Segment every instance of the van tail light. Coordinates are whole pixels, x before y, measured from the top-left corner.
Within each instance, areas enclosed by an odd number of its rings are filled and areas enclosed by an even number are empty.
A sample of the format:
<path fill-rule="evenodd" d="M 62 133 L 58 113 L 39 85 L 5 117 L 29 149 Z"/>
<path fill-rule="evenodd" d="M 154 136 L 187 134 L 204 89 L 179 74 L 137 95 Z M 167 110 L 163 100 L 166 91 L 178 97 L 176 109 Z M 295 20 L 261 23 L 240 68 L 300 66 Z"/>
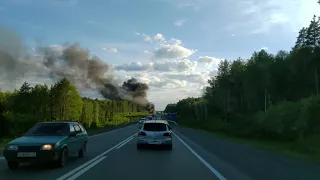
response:
<path fill-rule="evenodd" d="M 140 132 L 139 131 L 138 136 L 146 136 L 146 133 L 144 132 Z"/>
<path fill-rule="evenodd" d="M 164 133 L 163 136 L 171 136 L 172 133 L 170 132 L 166 132 L 168 133 Z"/>

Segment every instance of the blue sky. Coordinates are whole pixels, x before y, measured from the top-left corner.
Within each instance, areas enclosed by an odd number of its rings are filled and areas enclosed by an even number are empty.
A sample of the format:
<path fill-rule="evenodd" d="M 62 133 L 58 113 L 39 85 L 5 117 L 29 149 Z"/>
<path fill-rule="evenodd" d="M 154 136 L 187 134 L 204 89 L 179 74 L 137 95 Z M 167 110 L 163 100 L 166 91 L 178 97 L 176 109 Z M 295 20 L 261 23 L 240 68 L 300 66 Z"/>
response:
<path fill-rule="evenodd" d="M 215 68 L 219 60 L 225 58 L 232 60 L 238 57 L 250 57 L 253 51 L 264 48 L 273 53 L 281 49 L 288 50 L 293 46 L 298 30 L 309 22 L 314 14 L 320 14 L 320 9 L 315 0 L 285 0 L 279 1 L 271 0 L 158 0 L 62 0 L 1 0 L 0 5 L 0 26 L 9 27 L 18 32 L 30 47 L 34 47 L 36 42 L 49 45 L 56 45 L 67 43 L 79 42 L 82 47 L 89 48 L 92 54 L 98 55 L 106 63 L 113 64 L 118 67 L 119 74 L 136 77 L 144 81 L 149 82 L 152 87 L 149 94 L 151 100 L 162 110 L 167 103 L 176 101 L 187 96 L 199 96 L 201 87 L 205 85 L 205 80 Z M 134 71 L 128 68 L 135 66 L 147 67 L 149 63 L 158 63 L 158 68 L 139 68 Z M 175 52 L 168 55 L 168 48 Z M 128 64 L 136 62 L 130 66 L 122 64 Z"/>

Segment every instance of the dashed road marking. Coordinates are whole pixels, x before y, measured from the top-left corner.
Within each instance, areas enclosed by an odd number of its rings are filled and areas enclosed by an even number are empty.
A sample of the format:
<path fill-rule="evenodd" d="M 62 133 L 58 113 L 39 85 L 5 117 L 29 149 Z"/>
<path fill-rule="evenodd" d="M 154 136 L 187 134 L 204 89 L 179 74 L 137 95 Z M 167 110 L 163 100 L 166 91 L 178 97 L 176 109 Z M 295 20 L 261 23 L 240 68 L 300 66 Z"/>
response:
<path fill-rule="evenodd" d="M 130 142 L 134 137 L 131 137 L 131 138 L 119 145 L 116 149 L 120 149 L 122 147 L 126 144 Z"/>
<path fill-rule="evenodd" d="M 94 162 L 82 169 L 75 174 L 70 177 L 67 179 L 65 180 L 74 180 L 90 169 L 94 167 L 96 165 L 102 161 L 106 158 L 107 158 L 107 156 L 103 156 L 101 157 Z"/>
<path fill-rule="evenodd" d="M 113 150 L 120 145 L 121 145 L 129 139 L 136 135 L 138 133 L 134 133 L 134 134 L 124 140 L 111 148 L 97 156 L 89 161 L 88 161 L 80 166 L 67 173 L 56 179 L 57 180 L 67 180 L 67 178 L 73 175 L 82 169 L 85 168 L 91 164 L 99 160 L 100 160 L 100 158 L 104 156 L 108 153 Z"/>

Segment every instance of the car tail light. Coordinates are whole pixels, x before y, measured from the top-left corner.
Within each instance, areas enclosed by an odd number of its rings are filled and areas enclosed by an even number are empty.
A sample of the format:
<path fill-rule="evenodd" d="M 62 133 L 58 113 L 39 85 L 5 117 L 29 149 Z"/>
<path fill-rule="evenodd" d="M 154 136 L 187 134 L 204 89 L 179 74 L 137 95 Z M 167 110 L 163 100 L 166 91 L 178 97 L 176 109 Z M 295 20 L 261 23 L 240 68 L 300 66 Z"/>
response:
<path fill-rule="evenodd" d="M 163 136 L 171 136 L 171 132 L 167 132 L 166 134 L 165 132 Z"/>
<path fill-rule="evenodd" d="M 139 132 L 138 135 L 141 136 L 146 136 L 146 133 L 144 132 Z"/>

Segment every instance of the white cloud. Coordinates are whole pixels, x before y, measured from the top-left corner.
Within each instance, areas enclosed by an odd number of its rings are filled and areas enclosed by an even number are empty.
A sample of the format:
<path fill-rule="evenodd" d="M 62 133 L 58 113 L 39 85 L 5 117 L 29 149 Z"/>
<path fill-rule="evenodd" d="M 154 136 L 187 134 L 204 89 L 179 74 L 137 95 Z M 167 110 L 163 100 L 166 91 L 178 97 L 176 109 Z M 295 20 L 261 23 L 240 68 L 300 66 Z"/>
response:
<path fill-rule="evenodd" d="M 215 64 L 219 64 L 221 60 L 221 59 L 216 58 L 207 56 L 200 56 L 198 60 L 200 62 L 198 63 L 210 64 L 214 63 Z"/>
<path fill-rule="evenodd" d="M 140 36 L 140 35 L 144 37 L 144 40 L 154 44 L 156 48 L 152 51 L 148 50 L 144 50 L 144 54 L 155 60 L 160 59 L 171 59 L 175 60 L 178 59 L 187 58 L 193 54 L 198 50 L 194 49 L 190 49 L 183 46 L 182 41 L 174 38 L 167 40 L 165 38 L 161 33 L 157 33 L 156 35 L 152 36 L 144 34 L 136 33 L 136 34 Z M 152 41 L 152 40 L 156 40 L 157 41 Z"/>
<path fill-rule="evenodd" d="M 157 33 L 154 37 L 155 40 L 165 41 L 165 39 L 163 35 L 158 33 L 158 35 Z"/>
<path fill-rule="evenodd" d="M 197 66 L 197 62 L 188 60 L 189 59 L 181 59 L 179 60 L 174 60 L 158 61 L 151 63 L 143 64 L 139 62 L 133 62 L 129 64 L 116 65 L 115 68 L 116 70 L 131 71 L 146 71 L 169 72 L 193 72 Z"/>
<path fill-rule="evenodd" d="M 117 65 L 115 67 L 116 70 L 133 71 L 145 71 L 151 68 L 152 68 L 152 64 L 142 64 L 139 62 L 133 62 L 129 64 Z"/>
<path fill-rule="evenodd" d="M 180 40 L 173 40 L 176 42 L 172 43 L 168 43 L 160 44 L 158 48 L 156 48 L 156 50 L 152 52 L 155 59 L 173 59 L 186 58 L 195 53 L 197 51 L 193 49 L 189 49 L 183 46 Z"/>
<path fill-rule="evenodd" d="M 103 51 L 112 53 L 116 53 L 119 51 L 115 48 L 102 48 Z"/>
<path fill-rule="evenodd" d="M 203 72 L 208 74 L 208 76 L 212 77 L 212 75 L 210 75 L 210 72 L 215 71 L 217 70 L 218 66 L 223 59 L 215 58 L 216 57 L 204 56 L 200 56 L 198 60 L 199 64 L 197 70 L 197 72 Z"/>
<path fill-rule="evenodd" d="M 268 50 L 268 47 L 262 47 L 261 50 Z"/>
<path fill-rule="evenodd" d="M 174 22 L 174 25 L 178 27 L 183 26 L 186 21 L 187 20 L 178 20 Z"/>
<path fill-rule="evenodd" d="M 198 87 L 201 87 L 207 84 L 208 79 L 210 78 L 208 74 L 194 73 L 187 73 L 185 74 L 167 74 L 166 77 L 172 79 L 180 80 L 195 84 L 200 86 Z"/>
<path fill-rule="evenodd" d="M 190 72 L 194 71 L 196 66 L 197 66 L 197 62 L 188 60 L 189 59 L 181 59 L 183 60 L 165 61 L 161 62 L 157 62 L 153 63 L 153 68 L 155 71 L 166 72 Z"/>

